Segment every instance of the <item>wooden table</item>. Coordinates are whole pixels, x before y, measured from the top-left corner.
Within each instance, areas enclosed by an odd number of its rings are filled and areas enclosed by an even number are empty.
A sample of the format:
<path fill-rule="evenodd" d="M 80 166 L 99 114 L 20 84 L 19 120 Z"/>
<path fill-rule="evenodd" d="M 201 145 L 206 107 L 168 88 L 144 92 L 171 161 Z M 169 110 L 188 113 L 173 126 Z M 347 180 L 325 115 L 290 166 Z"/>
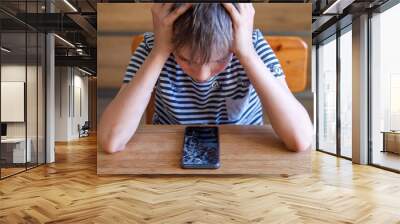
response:
<path fill-rule="evenodd" d="M 221 168 L 214 170 L 188 169 L 181 169 L 180 162 L 183 144 L 184 126 L 148 125 L 144 125 L 137 131 L 135 135 L 128 144 L 126 150 L 112 154 L 104 153 L 102 149 L 98 146 L 97 163 L 97 173 L 101 175 L 108 174 L 206 174 L 210 175 L 217 174 L 250 174 L 254 175 L 277 174 L 299 174 L 311 172 L 311 163 L 310 150 L 302 152 L 292 152 L 288 150 L 278 138 L 270 126 L 241 126 L 231 125 L 219 126 L 220 142 L 220 153 Z"/>

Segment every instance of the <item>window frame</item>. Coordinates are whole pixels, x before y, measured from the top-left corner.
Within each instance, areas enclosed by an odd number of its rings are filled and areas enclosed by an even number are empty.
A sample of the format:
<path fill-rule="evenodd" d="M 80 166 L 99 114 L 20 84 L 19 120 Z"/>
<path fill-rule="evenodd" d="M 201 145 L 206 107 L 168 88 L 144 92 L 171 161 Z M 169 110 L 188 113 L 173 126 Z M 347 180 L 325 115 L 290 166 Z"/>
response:
<path fill-rule="evenodd" d="M 315 44 L 316 46 L 315 56 L 316 58 L 316 66 L 315 70 L 316 74 L 316 132 L 316 151 L 325 153 L 342 158 L 346 159 L 351 161 L 353 158 L 342 155 L 341 151 L 341 128 L 340 107 L 341 99 L 340 94 L 341 74 L 340 59 L 341 61 L 340 48 L 340 37 L 346 33 L 352 31 L 352 22 L 348 23 L 348 17 L 343 19 L 347 21 L 347 24 L 341 28 L 337 27 L 336 32 L 325 38 L 320 40 Z M 320 59 L 319 51 L 320 45 L 327 43 L 331 41 L 336 41 L 336 58 L 335 62 L 336 66 L 336 124 L 336 152 L 332 153 L 320 148 L 319 139 L 319 120 L 320 116 L 319 105 L 320 79 L 319 69 L 319 57 Z"/>

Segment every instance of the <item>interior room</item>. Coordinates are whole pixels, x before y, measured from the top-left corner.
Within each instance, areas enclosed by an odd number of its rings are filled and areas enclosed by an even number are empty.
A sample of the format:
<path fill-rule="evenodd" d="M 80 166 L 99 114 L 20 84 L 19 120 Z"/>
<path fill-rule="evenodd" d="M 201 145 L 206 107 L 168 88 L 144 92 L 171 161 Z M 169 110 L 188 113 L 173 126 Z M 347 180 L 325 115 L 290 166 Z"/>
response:
<path fill-rule="evenodd" d="M 27 28 L 20 26 L 15 31 L 7 32 L 2 32 L 1 37 L 2 48 L 1 57 L 1 127 L 2 131 L 1 156 L 2 161 L 1 168 L 2 178 L 37 166 L 45 163 L 45 118 L 44 114 L 45 106 L 45 79 L 44 68 L 45 64 L 44 49 L 44 41 L 45 36 L 33 29 Z"/>
<path fill-rule="evenodd" d="M 288 92 L 292 94 L 311 121 L 312 141 L 306 149 L 293 150 L 276 127 L 269 108 L 261 107 L 263 125 L 253 125 L 226 122 L 162 125 L 156 122 L 168 117 L 169 110 L 160 111 L 159 83 L 147 97 L 136 131 L 117 151 L 107 151 L 103 143 L 128 130 L 118 130 L 104 138 L 104 130 L 116 128 L 115 124 L 104 127 L 104 113 L 117 97 L 134 91 L 135 84 L 124 82 L 128 74 L 134 76 L 132 69 L 139 62 L 132 59 L 135 53 L 147 61 L 158 60 L 162 56 L 144 56 L 142 46 L 150 47 L 145 32 L 154 32 L 152 5 L 168 7 L 166 3 L 146 1 L 110 0 L 1 0 L 0 5 L 0 115 L 1 133 L 0 156 L 0 223 L 295 223 L 400 223 L 400 135 L 400 67 L 396 55 L 400 48 L 397 24 L 400 19 L 400 3 L 396 0 L 274 0 L 246 2 L 248 9 L 255 8 L 253 29 L 258 28 L 282 67 L 271 69 L 263 56 L 258 55 L 272 74 L 282 71 Z M 206 158 L 217 158 L 211 165 L 185 164 L 188 144 Z M 200 130 L 207 130 L 209 144 L 217 150 L 204 156 L 201 139 L 193 137 L 203 134 Z M 222 72 L 212 78 L 211 92 L 224 88 L 224 81 L 218 82 Z M 170 83 L 171 88 L 184 96 L 187 86 L 179 87 Z M 294 124 L 303 128 L 300 112 Z M 160 68 L 158 80 L 165 81 L 164 70 Z M 258 97 L 264 93 L 250 81 Z M 245 76 L 254 78 L 254 73 L 246 67 Z M 136 112 L 135 106 L 125 106 L 120 109 Z M 118 120 L 120 114 L 117 110 L 110 120 Z M 240 89 L 246 87 L 246 82 L 240 79 Z M 206 88 L 193 79 L 199 89 Z M 249 61 L 239 60 L 242 67 Z M 171 64 L 169 58 L 163 68 Z"/>
<path fill-rule="evenodd" d="M 55 13 L 67 9 L 68 5 L 43 1 L 2 1 L 1 6 L 1 97 L 1 131 L 2 137 L 0 178 L 3 179 L 47 163 L 55 162 L 54 144 L 61 144 L 87 136 L 95 127 L 89 123 L 95 113 L 95 101 L 89 103 L 90 96 L 93 100 L 96 94 L 95 83 L 95 60 L 91 65 L 89 54 L 91 50 L 81 34 L 84 30 L 75 24 L 75 28 L 64 28 L 56 24 L 49 26 L 44 24 L 45 18 L 40 17 L 51 11 Z M 63 38 L 64 35 L 75 37 L 70 42 Z M 56 32 L 50 39 L 47 32 Z M 78 61 L 79 57 L 85 57 L 87 61 Z"/>

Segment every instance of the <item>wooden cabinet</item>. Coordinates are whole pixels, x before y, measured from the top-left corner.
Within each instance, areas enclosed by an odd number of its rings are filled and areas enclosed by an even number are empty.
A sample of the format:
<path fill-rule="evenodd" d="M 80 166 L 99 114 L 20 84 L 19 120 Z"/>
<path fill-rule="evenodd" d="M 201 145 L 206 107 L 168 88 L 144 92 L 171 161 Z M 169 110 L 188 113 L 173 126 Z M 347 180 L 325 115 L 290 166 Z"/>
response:
<path fill-rule="evenodd" d="M 8 138 L 6 139 L 2 139 L 1 142 L 1 160 L 3 165 L 4 163 L 7 167 L 11 164 L 25 164 L 25 162 L 31 162 L 32 157 L 31 148 L 32 143 L 31 139 L 27 138 L 27 147 L 25 147 L 26 141 L 25 143 L 25 138 Z"/>
<path fill-rule="evenodd" d="M 400 131 L 389 131 L 387 132 L 382 132 L 383 134 L 383 152 L 390 152 L 400 154 Z"/>

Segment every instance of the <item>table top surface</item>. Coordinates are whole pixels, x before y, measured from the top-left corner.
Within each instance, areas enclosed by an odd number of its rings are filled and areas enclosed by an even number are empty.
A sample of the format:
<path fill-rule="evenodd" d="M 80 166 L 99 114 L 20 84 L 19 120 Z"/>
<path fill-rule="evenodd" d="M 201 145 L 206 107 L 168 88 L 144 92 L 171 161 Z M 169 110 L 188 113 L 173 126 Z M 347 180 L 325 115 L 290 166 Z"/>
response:
<path fill-rule="evenodd" d="M 109 174 L 203 174 L 211 175 L 216 174 L 252 174 L 257 175 L 280 174 L 296 174 L 307 173 L 311 171 L 311 163 L 310 150 L 302 152 L 293 152 L 287 149 L 274 132 L 271 126 L 251 126 L 225 125 L 219 126 L 220 161 L 221 165 L 219 169 L 182 169 L 180 165 L 183 145 L 184 132 L 185 126 L 165 125 L 144 125 L 139 128 L 134 136 L 127 145 L 126 150 L 112 154 L 107 154 L 98 146 L 97 167 L 97 173 L 102 175 Z"/>
<path fill-rule="evenodd" d="M 25 140 L 25 138 L 18 138 L 6 137 L 8 138 L 3 138 L 1 139 L 1 143 L 17 143 L 24 142 Z M 30 139 L 28 138 L 27 140 L 29 141 Z"/>
<path fill-rule="evenodd" d="M 381 131 L 381 133 L 385 133 L 396 134 L 400 134 L 400 130 L 391 130 L 389 131 Z"/>

